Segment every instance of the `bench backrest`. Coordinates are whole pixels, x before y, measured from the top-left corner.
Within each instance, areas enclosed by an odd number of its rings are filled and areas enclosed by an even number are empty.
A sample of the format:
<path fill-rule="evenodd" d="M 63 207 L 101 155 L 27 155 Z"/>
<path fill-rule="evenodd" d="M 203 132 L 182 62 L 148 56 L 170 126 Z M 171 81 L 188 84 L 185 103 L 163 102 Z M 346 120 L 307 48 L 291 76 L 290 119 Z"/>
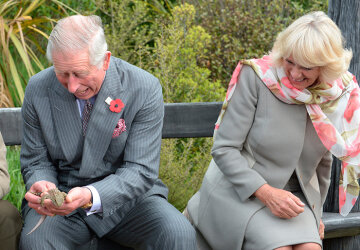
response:
<path fill-rule="evenodd" d="M 202 137 L 212 137 L 215 123 L 221 109 L 222 102 L 209 102 L 207 103 L 169 103 L 165 104 L 165 109 L 164 124 L 162 134 L 162 138 L 179 138 Z M 0 130 L 6 145 L 20 145 L 22 138 L 22 123 L 21 108 L 0 108 Z"/>

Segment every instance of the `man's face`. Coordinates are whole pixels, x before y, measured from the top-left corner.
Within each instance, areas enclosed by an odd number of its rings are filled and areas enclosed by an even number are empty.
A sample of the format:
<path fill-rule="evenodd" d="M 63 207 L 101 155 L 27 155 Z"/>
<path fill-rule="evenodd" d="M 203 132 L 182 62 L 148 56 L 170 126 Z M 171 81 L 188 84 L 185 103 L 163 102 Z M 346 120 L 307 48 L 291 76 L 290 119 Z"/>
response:
<path fill-rule="evenodd" d="M 88 51 L 81 51 L 79 52 L 64 52 L 66 53 L 58 52 L 53 52 L 52 57 L 53 62 L 56 76 L 59 82 L 71 93 L 75 95 L 78 99 L 82 99 L 86 100 L 92 97 L 98 93 L 100 89 L 104 79 L 106 70 L 108 69 L 110 60 L 110 52 L 107 52 L 103 65 L 100 69 L 95 66 L 90 64 L 89 60 Z"/>

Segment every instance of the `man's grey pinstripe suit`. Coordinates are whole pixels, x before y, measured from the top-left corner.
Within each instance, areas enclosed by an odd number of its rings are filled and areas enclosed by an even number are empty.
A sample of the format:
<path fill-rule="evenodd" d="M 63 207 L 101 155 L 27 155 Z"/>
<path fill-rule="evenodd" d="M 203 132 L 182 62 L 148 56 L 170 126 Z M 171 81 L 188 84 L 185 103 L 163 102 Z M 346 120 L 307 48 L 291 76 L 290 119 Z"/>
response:
<path fill-rule="evenodd" d="M 88 241 L 93 231 L 98 237 L 120 238 L 113 235 L 114 231 L 126 228 L 125 224 L 130 225 L 129 215 L 138 209 L 151 211 L 151 204 L 143 205 L 152 199 L 165 201 L 162 208 L 157 208 L 159 218 L 163 217 L 169 220 L 168 230 L 185 231 L 192 240 L 193 229 L 189 230 L 187 221 L 183 221 L 184 216 L 160 197 L 167 197 L 167 188 L 158 178 L 162 124 L 164 111 L 161 87 L 158 80 L 147 72 L 114 57 L 111 57 L 110 65 L 92 111 L 85 138 L 81 132 L 81 118 L 75 97 L 58 82 L 53 67 L 44 70 L 31 78 L 27 86 L 22 111 L 24 123 L 24 135 L 21 152 L 21 160 L 22 172 L 27 190 L 37 181 L 46 180 L 54 183 L 62 190 L 67 191 L 76 186 L 92 185 L 100 194 L 103 212 L 87 216 L 82 209 L 65 217 L 56 216 L 45 221 L 35 232 L 28 236 L 24 235 L 35 225 L 40 215 L 25 205 L 23 211 L 25 219 L 21 245 L 26 246 L 29 237 L 38 237 L 42 234 L 47 234 L 46 244 L 60 250 L 60 241 L 75 241 L 75 245 Z M 108 104 L 104 102 L 108 97 L 122 100 L 125 105 L 120 113 L 110 112 Z M 111 137 L 119 119 L 125 119 L 126 130 L 116 138 Z M 138 218 L 135 214 L 130 220 L 146 231 L 150 230 L 144 222 L 147 218 L 152 221 L 150 211 L 141 221 L 135 222 Z M 146 248 L 134 239 L 120 240 L 116 242 L 138 248 Z M 191 249 L 195 243 L 190 240 L 183 245 L 178 245 L 179 249 Z M 159 234 L 157 241 L 166 241 Z M 44 241 L 35 248 L 44 247 Z M 57 230 L 58 226 L 62 228 L 59 236 Z M 134 234 L 134 238 L 141 238 L 139 234 Z M 75 233 L 76 237 L 71 236 Z"/>

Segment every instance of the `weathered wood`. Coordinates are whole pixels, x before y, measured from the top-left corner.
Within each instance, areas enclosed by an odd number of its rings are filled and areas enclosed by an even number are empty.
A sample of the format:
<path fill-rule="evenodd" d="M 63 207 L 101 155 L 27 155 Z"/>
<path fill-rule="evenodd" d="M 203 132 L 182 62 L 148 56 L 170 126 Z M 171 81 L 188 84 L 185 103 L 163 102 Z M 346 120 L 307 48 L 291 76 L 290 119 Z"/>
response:
<path fill-rule="evenodd" d="M 360 79 L 360 0 L 329 0 L 328 9 L 328 14 L 331 19 L 338 25 L 346 42 L 346 47 L 352 49 L 353 55 L 349 70 L 351 72 L 355 75 L 357 79 Z"/>
<path fill-rule="evenodd" d="M 344 217 L 338 213 L 326 212 L 323 215 L 323 220 L 325 225 L 326 231 L 325 238 L 327 239 L 341 237 L 346 236 L 350 236 L 359 235 L 360 233 L 360 213 L 350 213 L 348 216 Z"/>
<path fill-rule="evenodd" d="M 222 103 L 218 102 L 212 102 L 208 103 L 173 103 L 165 104 L 165 111 L 164 124 L 162 134 L 162 138 L 179 138 L 208 137 L 212 137 L 216 120 L 220 112 Z M 21 144 L 22 134 L 22 126 L 21 108 L 4 108 L 0 110 L 0 130 L 2 133 L 6 145 L 17 145 Z"/>
<path fill-rule="evenodd" d="M 165 111 L 164 124 L 162 134 L 162 138 L 177 138 L 184 137 L 188 138 L 195 137 L 212 137 L 216 121 L 221 109 L 222 103 L 218 102 L 211 102 L 207 103 L 183 103 L 165 104 Z"/>
<path fill-rule="evenodd" d="M 353 57 L 349 69 L 356 77 L 359 81 L 360 77 L 360 0 L 329 0 L 328 14 L 331 19 L 337 24 L 341 31 L 346 42 L 346 47 L 351 49 L 353 53 Z M 339 210 L 338 202 L 339 200 L 338 190 L 341 165 L 340 161 L 334 157 L 332 168 L 331 181 L 329 192 L 324 207 L 324 211 L 335 212 L 336 214 Z M 360 249 L 360 235 L 340 238 L 334 239 L 328 239 L 324 240 L 324 249 L 330 250 L 347 249 Z M 351 212 L 346 218 L 349 218 L 360 211 L 360 204 L 358 199 Z M 359 223 L 357 219 L 353 222 Z M 352 232 L 356 232 L 351 230 L 353 229 L 348 229 Z"/>
<path fill-rule="evenodd" d="M 21 144 L 22 134 L 22 125 L 21 108 L 0 108 L 0 130 L 4 140 L 5 144 L 9 146 L 12 145 L 19 145 Z"/>

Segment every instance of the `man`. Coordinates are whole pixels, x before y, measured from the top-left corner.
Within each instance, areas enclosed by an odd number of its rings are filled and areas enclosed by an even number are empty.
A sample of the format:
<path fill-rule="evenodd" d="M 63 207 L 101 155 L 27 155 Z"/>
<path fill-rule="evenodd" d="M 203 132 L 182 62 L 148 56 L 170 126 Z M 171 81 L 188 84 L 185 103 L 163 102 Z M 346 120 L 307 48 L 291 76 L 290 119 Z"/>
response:
<path fill-rule="evenodd" d="M 10 188 L 10 179 L 8 171 L 8 167 L 6 159 L 6 149 L 1 133 L 0 134 L 0 249 L 13 250 L 18 249 L 18 243 L 22 226 L 22 222 L 20 214 L 15 206 L 13 206 L 10 202 L 6 200 L 1 199 L 9 192 Z"/>
<path fill-rule="evenodd" d="M 150 74 L 115 57 L 108 51 L 100 18 L 96 16 L 87 17 L 78 15 L 61 19 L 50 35 L 47 50 L 47 58 L 53 62 L 53 67 L 44 70 L 31 78 L 27 86 L 22 111 L 24 123 L 24 134 L 21 153 L 22 174 L 28 191 L 25 196 L 27 204 L 24 208 L 23 214 L 25 221 L 19 249 L 73 249 L 90 241 L 94 235 L 112 240 L 120 245 L 137 249 L 196 249 L 195 231 L 183 215 L 166 201 L 167 189 L 158 178 L 159 157 L 163 116 L 163 102 L 161 88 L 158 80 Z M 49 200 L 45 199 L 42 207 L 38 195 L 56 187 L 68 194 L 64 204 L 58 208 Z M 27 235 L 42 215 L 54 216 L 48 218 L 31 234 Z"/>

